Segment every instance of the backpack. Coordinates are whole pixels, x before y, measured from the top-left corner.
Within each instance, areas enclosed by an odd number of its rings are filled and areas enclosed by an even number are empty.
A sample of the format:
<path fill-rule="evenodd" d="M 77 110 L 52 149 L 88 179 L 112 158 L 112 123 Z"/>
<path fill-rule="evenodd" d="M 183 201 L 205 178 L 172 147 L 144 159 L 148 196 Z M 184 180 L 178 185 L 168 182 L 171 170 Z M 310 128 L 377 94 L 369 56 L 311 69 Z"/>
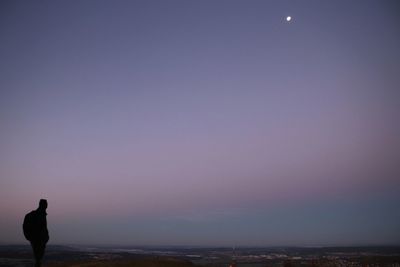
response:
<path fill-rule="evenodd" d="M 29 241 L 31 241 L 33 237 L 35 229 L 35 221 L 36 221 L 35 211 L 32 211 L 25 215 L 25 216 L 23 224 L 23 231 L 25 238 Z"/>

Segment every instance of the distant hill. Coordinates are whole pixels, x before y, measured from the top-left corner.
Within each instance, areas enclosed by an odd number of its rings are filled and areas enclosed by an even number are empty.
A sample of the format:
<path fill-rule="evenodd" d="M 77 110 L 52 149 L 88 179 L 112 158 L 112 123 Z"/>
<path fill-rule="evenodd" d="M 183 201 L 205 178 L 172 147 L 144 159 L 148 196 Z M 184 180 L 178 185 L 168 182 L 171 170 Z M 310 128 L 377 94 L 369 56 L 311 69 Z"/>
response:
<path fill-rule="evenodd" d="M 61 263 L 57 263 L 45 264 L 44 267 L 192 267 L 197 266 L 192 263 L 184 260 L 174 258 L 164 257 L 159 258 L 138 259 L 120 260 L 116 259 L 110 260 L 94 260 L 78 262 Z"/>

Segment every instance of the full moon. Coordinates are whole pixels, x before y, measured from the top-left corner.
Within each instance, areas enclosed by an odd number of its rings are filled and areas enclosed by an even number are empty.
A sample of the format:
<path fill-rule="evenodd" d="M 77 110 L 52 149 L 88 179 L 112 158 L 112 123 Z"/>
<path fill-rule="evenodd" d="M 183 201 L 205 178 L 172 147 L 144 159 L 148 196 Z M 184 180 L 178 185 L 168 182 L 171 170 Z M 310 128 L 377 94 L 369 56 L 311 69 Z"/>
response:
<path fill-rule="evenodd" d="M 292 18 L 291 16 L 287 16 L 286 19 L 287 22 L 289 22 L 293 19 Z"/>

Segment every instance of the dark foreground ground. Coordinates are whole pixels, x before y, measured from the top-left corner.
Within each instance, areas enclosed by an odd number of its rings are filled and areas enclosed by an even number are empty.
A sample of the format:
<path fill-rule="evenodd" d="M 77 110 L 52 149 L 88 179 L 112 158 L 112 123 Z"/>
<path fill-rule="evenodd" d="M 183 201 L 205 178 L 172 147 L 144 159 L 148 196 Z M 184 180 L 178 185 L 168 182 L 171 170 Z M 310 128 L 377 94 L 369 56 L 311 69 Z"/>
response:
<path fill-rule="evenodd" d="M 170 247 L 94 247 L 72 246 L 48 246 L 45 257 L 43 267 L 166 267 L 229 267 L 234 257 L 238 267 L 276 267 L 319 266 L 323 267 L 338 266 L 369 266 L 400 267 L 400 247 L 340 247 L 318 248 L 285 247 L 279 248 L 238 248 L 234 251 L 230 248 Z M 0 246 L 0 267 L 29 267 L 33 266 L 31 247 L 25 245 L 19 246 Z"/>

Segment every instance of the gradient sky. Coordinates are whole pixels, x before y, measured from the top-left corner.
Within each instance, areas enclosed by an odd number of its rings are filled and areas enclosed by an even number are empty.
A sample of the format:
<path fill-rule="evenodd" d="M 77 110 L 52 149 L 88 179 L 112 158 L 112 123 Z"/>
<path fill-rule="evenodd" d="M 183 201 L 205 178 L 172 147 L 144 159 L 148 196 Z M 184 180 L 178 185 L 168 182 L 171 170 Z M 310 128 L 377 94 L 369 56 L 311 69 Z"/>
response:
<path fill-rule="evenodd" d="M 400 1 L 346 1 L 256 1 L 161 1 L 0 1 L 0 243 L 24 243 L 21 226 L 24 214 L 37 207 L 39 198 L 48 198 L 48 220 L 51 244 L 185 245 L 337 245 L 400 244 Z M 289 23 L 284 20 L 289 14 L 294 19 Z"/>

